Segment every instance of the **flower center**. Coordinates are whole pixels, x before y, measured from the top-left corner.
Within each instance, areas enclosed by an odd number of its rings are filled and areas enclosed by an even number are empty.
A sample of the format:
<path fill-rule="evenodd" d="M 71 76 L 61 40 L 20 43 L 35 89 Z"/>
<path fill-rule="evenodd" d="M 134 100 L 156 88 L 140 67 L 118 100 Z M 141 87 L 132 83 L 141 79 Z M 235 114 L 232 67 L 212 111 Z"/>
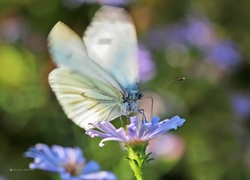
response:
<path fill-rule="evenodd" d="M 66 172 L 70 173 L 71 176 L 76 176 L 80 174 L 81 174 L 82 170 L 85 165 L 85 163 L 79 164 L 69 164 L 71 163 L 68 164 L 65 166 Z"/>

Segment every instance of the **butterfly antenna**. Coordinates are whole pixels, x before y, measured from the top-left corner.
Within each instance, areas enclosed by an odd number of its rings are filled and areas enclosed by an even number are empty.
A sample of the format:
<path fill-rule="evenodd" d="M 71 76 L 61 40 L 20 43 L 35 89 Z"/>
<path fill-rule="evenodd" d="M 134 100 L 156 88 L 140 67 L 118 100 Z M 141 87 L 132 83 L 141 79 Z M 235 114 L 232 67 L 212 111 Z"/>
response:
<path fill-rule="evenodd" d="M 142 120 L 143 122 L 147 122 L 146 117 L 144 111 L 144 109 L 138 109 L 138 111 L 142 116 Z"/>
<path fill-rule="evenodd" d="M 153 97 L 151 96 L 145 96 L 142 98 L 146 99 L 146 98 L 150 100 L 150 114 L 149 119 L 151 120 L 153 116 Z M 146 115 L 145 116 L 146 118 Z"/>
<path fill-rule="evenodd" d="M 152 86 L 147 87 L 140 91 L 142 92 L 146 90 L 154 87 L 159 86 L 166 84 L 173 83 L 174 82 L 181 81 L 185 80 L 185 77 L 181 78 L 178 79 L 172 80 L 165 82 L 159 83 Z"/>
<path fill-rule="evenodd" d="M 153 106 L 154 100 L 153 102 L 153 97 L 150 97 L 152 103 L 151 104 L 150 118 L 151 120 L 153 117 Z"/>

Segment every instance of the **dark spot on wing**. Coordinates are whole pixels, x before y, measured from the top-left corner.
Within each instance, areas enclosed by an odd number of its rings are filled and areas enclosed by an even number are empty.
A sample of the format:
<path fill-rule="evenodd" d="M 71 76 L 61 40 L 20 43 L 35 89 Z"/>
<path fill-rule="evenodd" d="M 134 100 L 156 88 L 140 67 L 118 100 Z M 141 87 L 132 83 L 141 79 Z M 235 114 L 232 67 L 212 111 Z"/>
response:
<path fill-rule="evenodd" d="M 67 53 L 66 56 L 66 57 L 69 61 L 72 57 L 72 53 Z"/>
<path fill-rule="evenodd" d="M 113 39 L 107 38 L 101 38 L 103 39 L 99 39 L 97 43 L 100 45 L 104 45 L 111 44 L 112 40 Z"/>

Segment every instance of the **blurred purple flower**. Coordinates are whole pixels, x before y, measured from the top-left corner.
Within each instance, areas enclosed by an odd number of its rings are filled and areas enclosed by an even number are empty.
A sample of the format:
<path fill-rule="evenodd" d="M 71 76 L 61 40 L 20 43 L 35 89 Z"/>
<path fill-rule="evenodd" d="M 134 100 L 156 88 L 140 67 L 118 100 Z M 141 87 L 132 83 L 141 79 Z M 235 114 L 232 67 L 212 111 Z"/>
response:
<path fill-rule="evenodd" d="M 166 48 L 168 39 L 169 39 L 169 31 L 168 27 L 163 26 L 165 27 L 160 27 L 154 28 L 149 30 L 147 36 L 149 45 L 151 46 L 149 47 L 155 50 L 162 49 Z"/>
<path fill-rule="evenodd" d="M 85 180 L 89 179 L 98 180 L 111 179 L 115 180 L 116 176 L 112 173 L 107 171 L 99 171 L 101 166 L 95 161 L 90 161 L 86 163 L 81 149 L 77 147 L 75 148 L 65 147 L 54 145 L 50 148 L 47 145 L 38 143 L 33 147 L 29 148 L 27 152 L 26 151 L 24 156 L 34 158 L 34 162 L 28 166 L 32 169 L 40 169 L 60 173 L 61 179 L 66 180 Z"/>
<path fill-rule="evenodd" d="M 63 0 L 64 4 L 68 7 L 71 8 L 75 8 L 80 6 L 81 4 L 86 3 L 98 3 L 102 5 L 120 6 L 122 6 L 130 3 L 134 0 Z"/>
<path fill-rule="evenodd" d="M 233 69 L 237 67 L 240 63 L 241 62 L 241 58 L 239 53 L 237 50 L 236 44 L 229 40 L 227 41 L 220 41 L 213 44 L 208 48 L 205 50 L 206 55 L 205 59 L 209 62 L 218 66 L 223 69 Z"/>
<path fill-rule="evenodd" d="M 149 42 L 153 49 L 165 49 L 173 44 L 179 44 L 184 46 L 188 49 L 195 48 L 200 56 L 202 58 L 210 63 L 215 65 L 222 69 L 228 70 L 232 70 L 237 67 L 241 62 L 241 57 L 236 44 L 230 40 L 224 39 L 218 39 L 216 32 L 214 29 L 213 25 L 203 13 L 199 16 L 194 14 L 188 15 L 186 19 L 178 22 L 173 25 L 169 27 L 165 27 L 151 30 L 148 35 Z"/>
<path fill-rule="evenodd" d="M 130 3 L 134 0 L 95 0 L 98 2 L 103 5 L 111 5 L 115 6 L 120 5 L 125 5 Z M 91 2 L 93 0 L 87 0 L 87 2 Z"/>
<path fill-rule="evenodd" d="M 231 99 L 231 103 L 234 111 L 237 115 L 238 116 L 242 117 L 243 118 L 249 118 L 250 116 L 250 97 L 248 95 L 242 94 L 236 94 L 232 95 Z"/>
<path fill-rule="evenodd" d="M 10 42 L 11 43 L 19 41 L 23 41 L 27 36 L 28 27 L 27 24 L 23 18 L 15 14 L 12 14 L 0 20 L 0 39 L 4 39 L 6 42 Z"/>
<path fill-rule="evenodd" d="M 197 48 L 201 48 L 207 46 L 213 39 L 213 30 L 211 25 L 209 21 L 207 21 L 204 17 L 203 19 L 195 17 L 189 17 L 187 20 L 178 22 L 175 24 L 169 27 L 164 27 L 151 30 L 148 35 L 149 39 L 150 42 L 153 48 L 159 49 L 165 49 L 167 45 L 169 45 L 173 43 L 177 43 L 184 44 L 188 46 L 192 46 Z"/>
<path fill-rule="evenodd" d="M 185 144 L 184 140 L 180 137 L 176 135 L 170 133 L 166 133 L 166 134 L 161 135 L 149 142 L 149 144 L 147 147 L 147 153 L 152 153 L 151 156 L 153 158 L 157 160 L 178 161 L 176 160 L 178 160 L 182 157 L 185 151 Z"/>
<path fill-rule="evenodd" d="M 199 19 L 195 17 L 190 17 L 187 21 L 187 25 L 185 28 L 184 37 L 188 43 L 192 46 L 201 48 L 202 47 L 207 46 L 211 41 L 213 36 L 213 32 L 212 28 L 210 24 L 207 20 L 203 19 Z"/>
<path fill-rule="evenodd" d="M 6 177 L 2 176 L 0 176 L 0 180 L 8 180 Z"/>
<path fill-rule="evenodd" d="M 155 65 L 152 59 L 152 56 L 150 52 L 143 46 L 139 46 L 139 67 L 140 81 L 144 82 L 149 80 L 153 78 L 155 75 Z"/>
<path fill-rule="evenodd" d="M 122 127 L 118 129 L 115 128 L 109 121 L 105 121 L 99 122 L 92 124 L 92 125 L 100 131 L 94 130 L 90 130 L 86 131 L 86 134 L 90 135 L 92 138 L 96 136 L 98 137 L 105 138 L 98 144 L 102 147 L 104 146 L 103 142 L 108 141 L 117 141 L 122 142 L 126 144 L 132 144 L 142 142 L 146 142 L 157 136 L 166 132 L 170 130 L 171 129 L 177 129 L 177 127 L 183 125 L 184 121 L 186 120 L 179 118 L 181 117 L 175 116 L 170 119 L 166 119 L 160 122 L 159 123 L 160 118 L 156 116 L 149 122 L 142 121 L 141 124 L 138 120 L 136 116 L 132 117 L 130 117 L 130 123 L 125 129 Z"/>
<path fill-rule="evenodd" d="M 184 44 L 192 47 L 201 48 L 206 46 L 210 43 L 212 39 L 213 33 L 211 26 L 208 21 L 207 21 L 193 17 L 190 18 L 186 20 L 188 21 L 182 21 L 177 23 L 171 27 L 169 28 L 167 33 L 168 35 L 168 43 L 166 44 L 179 43 Z"/>

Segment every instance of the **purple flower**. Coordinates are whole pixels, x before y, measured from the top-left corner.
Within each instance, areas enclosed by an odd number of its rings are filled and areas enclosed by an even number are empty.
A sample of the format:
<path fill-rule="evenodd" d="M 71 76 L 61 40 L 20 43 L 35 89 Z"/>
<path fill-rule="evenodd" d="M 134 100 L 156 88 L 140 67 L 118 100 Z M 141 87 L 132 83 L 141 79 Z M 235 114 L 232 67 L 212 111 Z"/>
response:
<path fill-rule="evenodd" d="M 9 43 L 15 43 L 21 40 L 22 41 L 27 38 L 27 36 L 29 29 L 25 20 L 25 19 L 20 16 L 12 14 L 9 15 L 1 20 L 0 25 L 0 39 L 2 39 Z"/>
<path fill-rule="evenodd" d="M 103 5 L 111 5 L 115 6 L 124 5 L 131 3 L 133 0 L 100 0 L 96 1 Z M 87 2 L 91 2 L 93 0 L 87 0 Z"/>
<path fill-rule="evenodd" d="M 185 29 L 184 37 L 188 43 L 189 44 L 192 46 L 197 47 L 199 48 L 204 47 L 211 43 L 211 42 L 213 38 L 213 30 L 210 24 L 210 22 L 204 19 L 199 19 L 195 17 L 189 17 L 187 21 L 187 25 Z"/>
<path fill-rule="evenodd" d="M 86 3 L 98 3 L 102 5 L 120 6 L 123 6 L 132 2 L 134 0 L 63 0 L 63 2 L 67 7 L 71 8 L 75 8 L 80 6 L 81 4 Z"/>
<path fill-rule="evenodd" d="M 147 81 L 151 79 L 155 76 L 155 65 L 152 59 L 152 55 L 151 54 L 144 46 L 140 46 L 139 49 L 139 68 L 140 80 L 143 82 Z"/>
<path fill-rule="evenodd" d="M 147 153 L 151 153 L 151 158 L 153 158 L 156 160 L 165 160 L 169 161 L 169 160 L 173 162 L 179 160 L 183 155 L 185 151 L 185 144 L 184 140 L 180 137 L 176 135 L 170 133 L 166 133 L 166 134 L 161 135 L 156 138 L 152 139 L 149 143 L 146 150 L 147 150 Z"/>
<path fill-rule="evenodd" d="M 177 129 L 177 127 L 182 125 L 185 121 L 185 120 L 177 116 L 172 117 L 174 118 L 164 120 L 159 122 L 160 118 L 156 116 L 149 122 L 142 121 L 142 122 L 138 121 L 137 117 L 135 115 L 134 117 L 130 117 L 130 123 L 125 129 L 122 127 L 118 129 L 117 129 L 108 121 L 97 122 L 93 124 L 94 127 L 100 130 L 101 131 L 94 130 L 90 130 L 86 131 L 86 134 L 90 135 L 92 138 L 96 136 L 99 137 L 104 138 L 99 144 L 101 147 L 104 146 L 103 142 L 112 140 L 122 142 L 126 144 L 132 144 L 140 142 L 146 142 L 157 136 L 166 132 L 170 130 L 171 129 Z"/>
<path fill-rule="evenodd" d="M 246 94 L 237 93 L 237 94 L 232 95 L 231 100 L 232 107 L 237 116 L 239 116 L 243 118 L 249 118 L 250 116 L 250 96 Z"/>
<path fill-rule="evenodd" d="M 162 27 L 156 27 L 151 29 L 150 28 L 148 33 L 147 36 L 149 43 L 150 47 L 155 50 L 161 49 L 165 49 L 167 45 L 167 42 L 169 38 L 169 31 L 168 27 L 164 27 L 166 26 Z"/>
<path fill-rule="evenodd" d="M 168 44 L 177 43 L 184 44 L 188 46 L 199 48 L 201 48 L 207 46 L 212 41 L 213 37 L 213 31 L 210 24 L 207 20 L 194 17 L 190 17 L 183 21 L 178 22 L 168 29 Z"/>
<path fill-rule="evenodd" d="M 159 49 L 165 49 L 165 47 L 174 43 L 179 43 L 186 46 L 189 46 L 198 48 L 198 49 L 206 47 L 208 45 L 213 41 L 214 37 L 214 33 L 211 25 L 209 21 L 204 18 L 198 18 L 194 16 L 191 16 L 186 19 L 180 21 L 168 27 L 163 27 L 150 30 L 148 35 L 149 41 L 151 44 L 152 48 Z"/>
<path fill-rule="evenodd" d="M 105 171 L 100 171 L 100 165 L 95 161 L 90 161 L 86 163 L 81 149 L 77 147 L 73 148 L 54 145 L 50 148 L 45 144 L 38 143 L 33 147 L 29 148 L 27 152 L 26 151 L 24 156 L 34 158 L 34 162 L 28 166 L 32 169 L 40 169 L 48 171 L 60 173 L 61 179 L 66 180 L 82 180 L 93 179 L 98 180 L 111 179 L 113 180 L 117 178 L 113 173 Z"/>
<path fill-rule="evenodd" d="M 221 68 L 224 69 L 233 69 L 237 67 L 240 63 L 241 62 L 241 58 L 239 53 L 237 50 L 236 44 L 229 40 L 225 40 L 223 41 L 219 41 L 211 45 L 206 51 L 206 60 L 210 62 L 211 63 L 215 64 Z"/>

